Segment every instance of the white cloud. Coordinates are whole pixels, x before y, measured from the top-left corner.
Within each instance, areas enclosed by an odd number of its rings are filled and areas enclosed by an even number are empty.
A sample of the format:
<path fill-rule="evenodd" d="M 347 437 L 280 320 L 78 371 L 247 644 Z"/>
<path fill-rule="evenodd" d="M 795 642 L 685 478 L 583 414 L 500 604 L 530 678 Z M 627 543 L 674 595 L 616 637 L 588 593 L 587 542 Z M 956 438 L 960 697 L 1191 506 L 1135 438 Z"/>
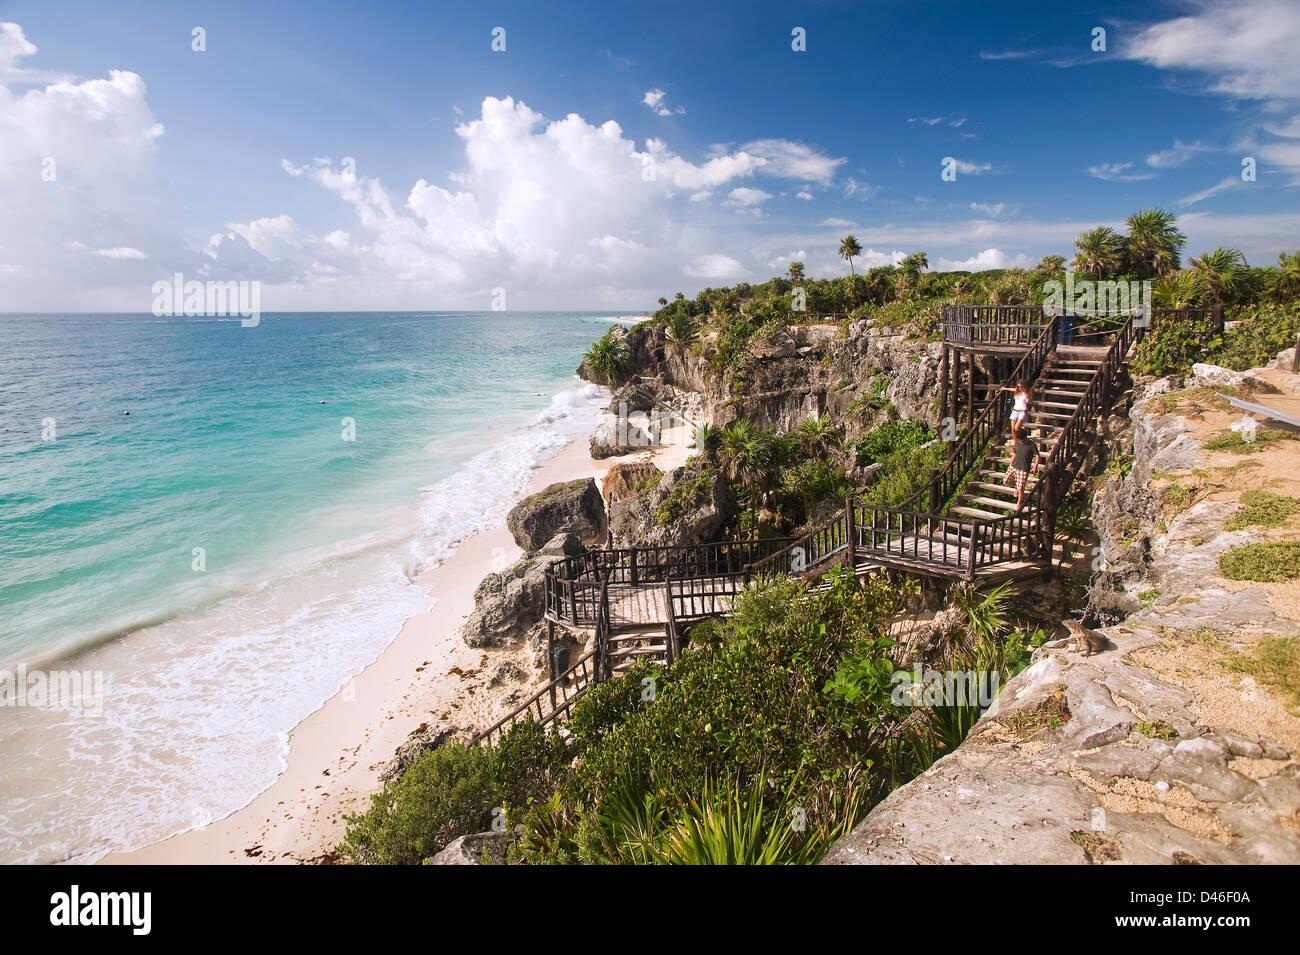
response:
<path fill-rule="evenodd" d="M 838 167 L 845 163 L 847 159 L 829 157 L 802 143 L 781 139 L 770 138 L 753 141 L 742 145 L 742 152 L 760 159 L 762 173 L 779 177 L 826 185 L 830 183 Z"/>
<path fill-rule="evenodd" d="M 972 202 L 970 205 L 972 211 L 980 212 L 991 217 L 996 217 L 1002 215 L 1008 208 L 1006 203 L 986 204 Z"/>
<path fill-rule="evenodd" d="M 1135 165 L 1131 162 L 1096 164 L 1087 168 L 1089 175 L 1101 180 L 1111 182 L 1128 182 L 1145 180 L 1153 178 L 1155 174 L 1147 171 L 1135 172 L 1128 172 Z"/>
<path fill-rule="evenodd" d="M 1293 99 L 1300 89 L 1300 6 L 1291 0 L 1234 0 L 1230 2 L 1212 3 L 1201 1 L 1197 13 L 1156 24 L 1141 31 L 1121 46 L 1120 55 L 1165 69 L 1191 70 L 1211 74 L 1210 90 L 1238 97 L 1261 99 Z"/>
<path fill-rule="evenodd" d="M 1209 149 L 1199 143 L 1191 144 L 1186 144 L 1176 140 L 1173 147 L 1149 155 L 1146 159 L 1147 165 L 1156 168 L 1171 168 L 1183 165 L 1199 152 L 1203 152 Z"/>
<path fill-rule="evenodd" d="M 1192 195 L 1176 200 L 1178 205 L 1189 205 L 1197 203 L 1218 193 L 1241 183 L 1240 176 L 1234 175 L 1227 177 L 1214 185 Z"/>
<path fill-rule="evenodd" d="M 992 171 L 992 163 L 987 163 L 979 164 L 967 160 L 959 159 L 954 159 L 954 164 L 958 173 L 968 175 L 980 175 Z"/>
<path fill-rule="evenodd" d="M 862 201 L 869 200 L 880 192 L 880 187 L 864 183 L 860 183 L 851 175 L 847 180 L 841 198 L 855 198 Z"/>
<path fill-rule="evenodd" d="M 807 201 L 813 200 L 814 196 L 808 189 L 804 188 L 795 193 L 796 198 Z"/>
<path fill-rule="evenodd" d="M 683 271 L 685 275 L 696 279 L 716 281 L 738 281 L 748 276 L 748 271 L 738 260 L 723 254 L 712 253 L 696 256 Z"/>
<path fill-rule="evenodd" d="M 975 272 L 990 269 L 1013 268 L 1029 268 L 1037 261 L 1022 253 L 1011 257 L 997 248 L 988 248 L 971 257 L 963 260 L 954 260 L 940 256 L 935 258 L 932 269 L 938 271 L 952 271 L 959 270 Z"/>
<path fill-rule="evenodd" d="M 728 198 L 723 204 L 729 206 L 744 208 L 754 207 L 771 198 L 771 194 L 759 189 L 744 187 L 739 187 L 730 191 Z"/>
<path fill-rule="evenodd" d="M 61 82 L 67 82 L 74 78 L 63 74 L 19 67 L 17 64 L 20 59 L 34 55 L 38 48 L 26 38 L 20 25 L 12 22 L 0 22 L 0 84 L 15 85 Z"/>
<path fill-rule="evenodd" d="M 678 106 L 674 108 L 670 108 L 665 101 L 666 92 L 658 88 L 652 88 L 644 94 L 642 102 L 659 116 L 667 116 L 686 113 L 684 107 Z"/>
<path fill-rule="evenodd" d="M 850 228 L 854 226 L 854 223 L 846 219 L 834 218 L 827 218 L 818 224 L 822 226 L 840 228 Z"/>

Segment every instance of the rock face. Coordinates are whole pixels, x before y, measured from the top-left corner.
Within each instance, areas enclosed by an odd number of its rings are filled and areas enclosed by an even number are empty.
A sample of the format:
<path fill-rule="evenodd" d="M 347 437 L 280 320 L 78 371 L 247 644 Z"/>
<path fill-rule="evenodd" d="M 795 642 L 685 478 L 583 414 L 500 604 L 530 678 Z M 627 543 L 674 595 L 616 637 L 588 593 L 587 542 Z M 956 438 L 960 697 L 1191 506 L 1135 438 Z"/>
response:
<path fill-rule="evenodd" d="M 865 321 L 848 325 L 822 324 L 792 326 L 751 343 L 750 349 L 720 372 L 713 363 L 718 353 L 719 332 L 713 328 L 702 329 L 698 348 L 675 353 L 665 347 L 663 327 L 646 325 L 631 330 L 626 338 L 630 353 L 625 369 L 632 384 L 619 387 L 611 407 L 617 411 L 619 398 L 627 402 L 629 413 L 650 401 L 647 389 L 655 392 L 660 405 L 669 404 L 696 422 L 725 426 L 741 419 L 787 431 L 812 414 L 831 417 L 845 426 L 847 440 L 853 440 L 888 418 L 884 411 L 847 413 L 854 401 L 869 395 L 891 403 L 899 415 L 937 425 L 938 365 L 940 345 L 912 339 L 904 330 L 869 328 Z M 594 453 L 603 456 L 645 449 L 620 441 L 612 427 Z M 690 393 L 699 394 L 698 404 L 690 408 L 680 407 L 676 399 Z M 605 450 L 627 444 L 623 451 Z"/>
<path fill-rule="evenodd" d="M 1193 375 L 1200 384 L 1227 386 L 1247 391 L 1260 391 L 1271 390 L 1267 383 L 1253 372 L 1247 371 L 1240 372 L 1207 363 L 1195 363 L 1192 367 Z"/>
<path fill-rule="evenodd" d="M 1193 694 L 1124 656 L 1159 642 L 1153 632 L 1118 628 L 1107 633 L 1117 649 L 1086 658 L 1049 643 L 1039 660 L 1009 682 L 960 747 L 884 800 L 826 856 L 823 864 L 930 863 L 1019 864 L 1079 864 L 1112 860 L 1138 864 L 1196 861 L 1207 863 L 1275 863 L 1300 861 L 1300 836 L 1285 822 L 1300 805 L 1300 767 L 1292 762 L 1265 774 L 1231 763 L 1235 757 L 1289 759 L 1294 755 L 1275 741 L 1200 724 L 1189 708 Z"/>
<path fill-rule="evenodd" d="M 409 735 L 406 741 L 399 746 L 393 758 L 380 773 L 380 781 L 386 783 L 393 782 L 402 776 L 414 761 L 427 750 L 436 748 L 460 731 L 455 727 L 431 727 L 427 724 L 422 724 L 419 728 Z"/>
<path fill-rule="evenodd" d="M 552 484 L 540 492 L 524 499 L 509 512 L 507 525 L 518 545 L 527 553 L 538 551 L 558 533 L 569 533 L 588 543 L 598 542 L 605 532 L 605 515 L 603 501 L 593 478 L 588 478 L 565 483 Z"/>
<path fill-rule="evenodd" d="M 522 560 L 512 568 L 485 576 L 475 591 L 475 609 L 462 626 L 460 635 L 467 645 L 476 648 L 517 647 L 524 642 L 530 631 L 545 613 L 545 571 L 559 558 L 538 556 Z"/>
<path fill-rule="evenodd" d="M 508 830 L 501 832 L 488 832 L 471 834 L 459 837 L 450 843 L 440 852 L 424 863 L 431 865 L 480 865 L 486 860 L 487 864 L 501 865 L 506 864 L 506 855 L 509 848 L 519 837 L 519 832 Z"/>
<path fill-rule="evenodd" d="M 639 545 L 679 545 L 708 542 L 715 539 L 734 511 L 735 504 L 726 481 L 714 470 L 697 461 L 668 472 L 653 489 L 639 496 L 617 502 L 611 506 L 610 523 L 615 546 L 628 547 Z"/>
<path fill-rule="evenodd" d="M 604 477 L 602 483 L 602 494 L 607 504 L 634 496 L 639 485 L 663 473 L 651 462 L 622 462 L 611 467 Z"/>

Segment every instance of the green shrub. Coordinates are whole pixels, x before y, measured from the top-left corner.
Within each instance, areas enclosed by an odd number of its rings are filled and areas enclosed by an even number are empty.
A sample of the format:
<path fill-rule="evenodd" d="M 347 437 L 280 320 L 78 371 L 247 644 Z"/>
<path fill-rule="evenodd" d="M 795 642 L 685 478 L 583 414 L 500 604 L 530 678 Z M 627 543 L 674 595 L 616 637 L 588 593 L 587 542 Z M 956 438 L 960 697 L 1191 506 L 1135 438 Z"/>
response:
<path fill-rule="evenodd" d="M 1277 582 L 1300 577 L 1300 541 L 1257 542 L 1234 549 L 1220 556 L 1219 569 L 1220 575 L 1228 579 L 1267 582 Z"/>
<path fill-rule="evenodd" d="M 1239 371 L 1262 366 L 1273 360 L 1278 353 L 1295 345 L 1300 325 L 1300 305 L 1291 303 L 1253 309 L 1234 327 L 1226 331 L 1221 342 L 1210 359 L 1213 363 Z"/>
<path fill-rule="evenodd" d="M 339 852 L 355 862 L 386 864 L 418 864 L 461 835 L 488 830 L 494 822 L 494 811 L 526 806 L 529 802 L 550 797 L 565 774 L 569 760 L 563 738 L 528 719 L 513 724 L 495 748 L 451 743 L 427 751 L 417 758 L 400 778 L 373 795 L 368 811 L 345 818 L 349 828 Z"/>

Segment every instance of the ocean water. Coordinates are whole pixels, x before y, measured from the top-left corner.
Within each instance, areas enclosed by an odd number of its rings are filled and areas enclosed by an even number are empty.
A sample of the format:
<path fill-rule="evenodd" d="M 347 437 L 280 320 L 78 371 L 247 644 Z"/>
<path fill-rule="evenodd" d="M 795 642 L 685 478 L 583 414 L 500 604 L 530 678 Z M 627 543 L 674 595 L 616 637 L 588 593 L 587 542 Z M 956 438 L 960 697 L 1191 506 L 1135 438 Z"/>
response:
<path fill-rule="evenodd" d="M 126 315 L 0 316 L 0 670 L 102 674 L 103 692 L 73 705 L 0 706 L 0 862 L 91 861 L 109 851 L 143 845 L 234 811 L 271 783 L 284 765 L 289 731 L 388 646 L 406 618 L 435 605 L 413 577 L 445 558 L 468 533 L 500 523 L 540 462 L 595 423 L 603 396 L 573 374 L 582 351 L 609 326 L 606 314 L 492 313 L 267 314 L 255 328 L 224 320 Z"/>

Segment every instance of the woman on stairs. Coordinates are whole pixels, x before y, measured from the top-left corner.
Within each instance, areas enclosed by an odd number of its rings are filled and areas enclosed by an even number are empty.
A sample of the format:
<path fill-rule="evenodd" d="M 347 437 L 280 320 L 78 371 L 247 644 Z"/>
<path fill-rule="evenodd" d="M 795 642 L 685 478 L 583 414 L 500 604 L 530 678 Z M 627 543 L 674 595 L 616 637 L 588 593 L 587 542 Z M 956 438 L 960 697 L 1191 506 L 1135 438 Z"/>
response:
<path fill-rule="evenodd" d="M 1013 442 L 1018 438 L 1020 430 L 1027 415 L 1028 408 L 1032 395 L 1032 390 L 1024 379 L 1020 379 L 1014 388 L 1003 386 L 1000 391 L 1013 391 L 1013 409 L 1010 417 L 1011 425 L 1011 435 Z"/>

